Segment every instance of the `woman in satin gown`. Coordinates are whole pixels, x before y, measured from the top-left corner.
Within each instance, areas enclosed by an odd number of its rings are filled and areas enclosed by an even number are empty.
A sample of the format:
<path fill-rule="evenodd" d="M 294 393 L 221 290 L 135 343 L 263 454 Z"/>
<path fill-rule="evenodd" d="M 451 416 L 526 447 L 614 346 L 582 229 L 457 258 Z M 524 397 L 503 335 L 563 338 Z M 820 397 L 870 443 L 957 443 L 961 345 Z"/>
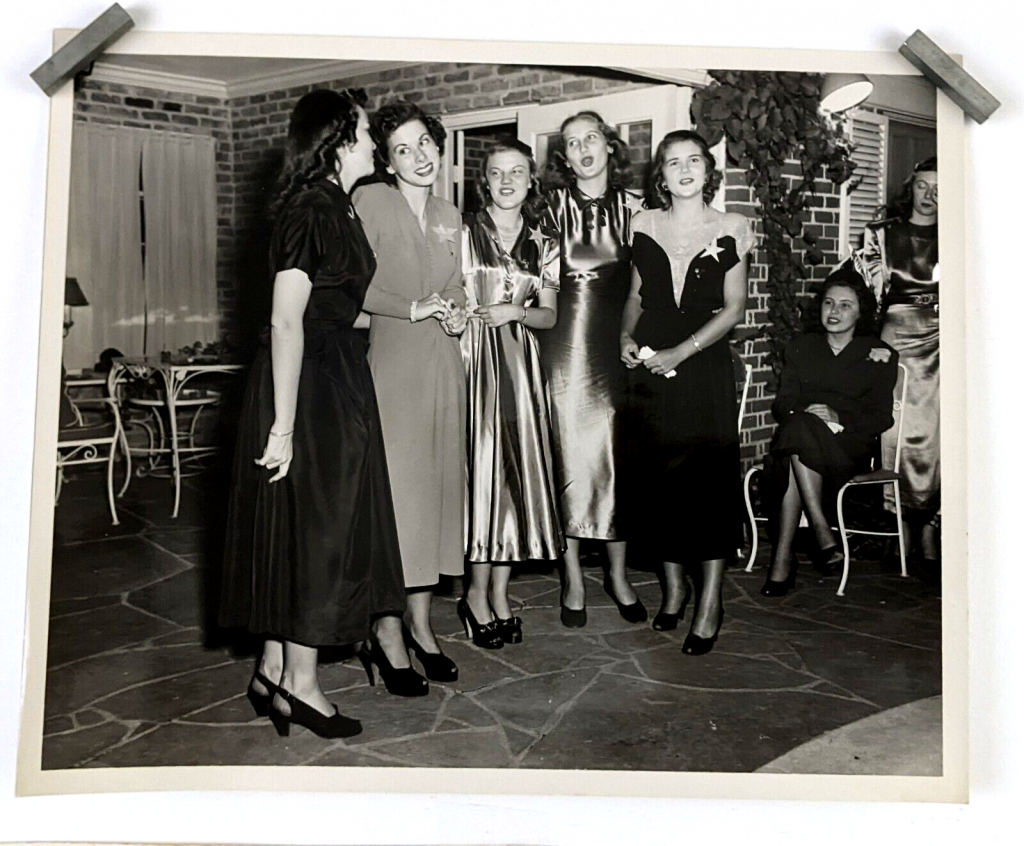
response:
<path fill-rule="evenodd" d="M 359 722 L 342 716 L 327 700 L 317 680 L 318 647 L 362 641 L 381 620 L 391 620 L 380 641 L 396 657 L 404 653 L 397 622 L 405 603 L 400 554 L 379 413 L 363 340 L 353 328 L 362 307 L 381 314 L 407 314 L 410 301 L 367 291 L 376 261 L 347 194 L 356 180 L 372 172 L 374 148 L 361 92 L 318 91 L 301 98 L 290 119 L 286 156 L 270 250 L 273 286 L 271 323 L 251 368 L 241 414 L 228 511 L 220 622 L 265 638 L 262 655 L 247 694 L 258 714 L 271 716 L 282 734 L 295 722 L 327 738 L 359 733 Z M 421 317 L 446 312 L 439 298 L 421 305 Z"/>
<path fill-rule="evenodd" d="M 778 424 L 764 467 L 762 492 L 770 518 L 773 549 L 768 578 L 761 590 L 762 596 L 783 597 L 795 584 L 796 568 L 791 549 L 802 512 L 806 514 L 818 547 L 810 556 L 816 570 L 829 576 L 844 558 L 832 530 L 837 492 L 856 474 L 869 471 L 881 434 L 893 424 L 893 393 L 897 377 L 898 354 L 876 336 L 876 299 L 858 272 L 846 264 L 829 275 L 822 287 L 819 310 L 821 331 L 800 335 L 787 345 L 783 370 L 772 412 Z"/>
<path fill-rule="evenodd" d="M 941 484 L 940 468 L 939 337 L 938 192 L 937 158 L 932 157 L 917 164 L 899 196 L 888 206 L 888 218 L 866 227 L 863 249 L 855 255 L 855 264 L 874 289 L 882 311 L 881 338 L 899 352 L 901 362 L 908 368 L 907 399 L 903 422 L 903 443 L 900 455 L 900 493 L 907 549 L 911 548 L 910 535 L 920 533 L 921 551 L 925 561 L 936 561 L 939 554 L 937 526 Z M 882 436 L 882 466 L 893 467 L 896 449 L 896 433 L 893 429 Z M 886 509 L 895 512 L 894 493 L 886 485 Z"/>
<path fill-rule="evenodd" d="M 664 564 L 665 588 L 658 628 L 674 629 L 689 597 L 682 565 L 699 564 L 699 598 L 682 652 L 693 656 L 712 650 L 724 617 L 721 589 L 727 559 L 733 556 L 741 538 L 740 461 L 736 386 L 727 335 L 744 317 L 747 298 L 746 256 L 755 241 L 748 219 L 740 215 L 721 213 L 709 207 L 721 178 L 707 144 L 698 133 L 679 130 L 668 133 L 656 149 L 646 210 L 633 218 L 633 279 L 622 322 L 621 360 L 634 372 L 632 391 L 638 429 L 631 438 L 632 468 L 639 484 L 631 492 L 638 522 L 636 532 L 657 549 Z"/>
<path fill-rule="evenodd" d="M 567 547 L 561 619 L 564 626 L 580 627 L 586 624 L 585 587 L 579 552 L 581 538 L 604 542 L 610 564 L 604 587 L 628 622 L 646 621 L 647 613 L 627 577 L 623 477 L 627 435 L 625 431 L 626 373 L 619 359 L 620 319 L 630 282 L 630 220 L 641 207 L 640 200 L 622 186 L 629 169 L 628 151 L 615 130 L 595 112 L 583 111 L 566 119 L 550 159 L 551 176 L 567 185 L 548 191 L 546 224 L 560 236 L 559 322 L 540 337 L 542 360 L 550 382 L 555 438 L 555 453 Z"/>
<path fill-rule="evenodd" d="M 549 331 L 558 319 L 558 241 L 540 225 L 538 207 L 543 208 L 531 149 L 512 138 L 496 141 L 486 150 L 481 177 L 476 184 L 483 210 L 469 218 L 463 230 L 463 276 L 469 320 L 461 339 L 467 377 L 469 419 L 469 538 L 470 584 L 457 609 L 468 633 L 479 647 L 492 648 L 522 641 L 522 621 L 512 613 L 507 594 L 513 562 L 557 559 L 565 548 L 554 468 L 548 391 L 534 331 Z"/>
<path fill-rule="evenodd" d="M 382 181 L 359 188 L 353 200 L 378 260 L 370 288 L 417 303 L 440 297 L 446 304 L 446 311 L 435 320 L 420 320 L 418 315 L 374 315 L 371 320 L 369 360 L 379 403 L 407 591 L 405 639 L 431 680 L 449 682 L 458 679 L 457 665 L 442 653 L 430 624 L 432 595 L 441 575 L 460 576 L 464 573 L 465 535 L 465 378 L 459 341 L 447 321 L 454 307 L 463 305 L 460 214 L 454 206 L 431 192 L 440 173 L 445 131 L 440 122 L 409 102 L 397 101 L 381 107 L 373 116 L 371 129 L 377 144 L 377 173 Z"/>

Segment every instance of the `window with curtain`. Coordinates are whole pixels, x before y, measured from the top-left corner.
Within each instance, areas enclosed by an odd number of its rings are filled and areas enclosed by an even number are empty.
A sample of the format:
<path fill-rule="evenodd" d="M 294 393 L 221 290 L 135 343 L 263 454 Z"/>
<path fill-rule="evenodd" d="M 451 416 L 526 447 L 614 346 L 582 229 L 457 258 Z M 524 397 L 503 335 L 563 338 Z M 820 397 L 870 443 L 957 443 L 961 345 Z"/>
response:
<path fill-rule="evenodd" d="M 195 343 L 214 341 L 217 335 L 215 151 L 213 138 L 112 127 L 78 124 L 73 142 L 67 275 L 76 277 L 91 305 L 74 310 L 75 323 L 64 342 L 65 365 L 73 371 L 93 364 L 105 348 L 114 347 L 127 355 L 154 355 Z"/>

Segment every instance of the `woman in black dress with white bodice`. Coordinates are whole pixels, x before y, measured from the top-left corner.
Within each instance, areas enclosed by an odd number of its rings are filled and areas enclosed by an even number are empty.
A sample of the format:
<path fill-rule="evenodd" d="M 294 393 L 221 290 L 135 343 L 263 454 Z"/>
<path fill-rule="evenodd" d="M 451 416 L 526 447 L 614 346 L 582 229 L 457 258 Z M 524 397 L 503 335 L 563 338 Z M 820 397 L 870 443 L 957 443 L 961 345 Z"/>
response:
<path fill-rule="evenodd" d="M 734 554 L 741 536 L 740 505 L 740 468 L 736 387 L 727 333 L 744 319 L 747 295 L 746 256 L 755 241 L 747 218 L 714 210 L 710 205 L 721 179 L 705 140 L 697 133 L 680 130 L 669 133 L 657 148 L 647 200 L 650 209 L 633 218 L 633 281 L 623 316 L 620 345 L 622 361 L 633 371 L 632 395 L 636 420 L 631 440 L 637 481 L 631 493 L 637 517 L 637 535 L 659 552 L 664 565 L 665 593 L 653 627 L 662 630 L 675 628 L 689 596 L 683 572 L 683 563 L 699 564 L 699 598 L 683 652 L 694 656 L 712 649 L 724 616 L 720 590 L 727 559 Z"/>

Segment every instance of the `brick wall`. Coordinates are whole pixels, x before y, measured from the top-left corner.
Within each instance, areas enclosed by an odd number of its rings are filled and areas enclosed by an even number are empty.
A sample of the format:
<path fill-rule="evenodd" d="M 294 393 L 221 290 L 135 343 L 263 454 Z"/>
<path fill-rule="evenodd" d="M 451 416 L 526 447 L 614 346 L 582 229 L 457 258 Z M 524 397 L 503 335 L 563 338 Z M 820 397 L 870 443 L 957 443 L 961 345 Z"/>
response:
<path fill-rule="evenodd" d="M 75 95 L 74 121 L 128 127 L 156 132 L 170 132 L 209 136 L 215 139 L 217 223 L 217 283 L 221 333 L 231 332 L 235 322 L 236 290 L 237 286 L 234 262 L 234 184 L 232 167 L 233 155 L 230 111 L 226 99 L 105 82 L 87 78 L 81 84 Z"/>
<path fill-rule="evenodd" d="M 775 395 L 768 388 L 772 373 L 766 359 L 770 344 L 766 339 L 744 342 L 741 351 L 744 360 L 754 367 L 742 433 L 741 454 L 745 468 L 758 461 L 766 451 L 775 427 L 770 408 Z M 804 214 L 805 231 L 819 236 L 818 244 L 826 257 L 824 263 L 815 267 L 807 266 L 808 276 L 800 285 L 799 295 L 809 297 L 811 285 L 824 279 L 839 262 L 839 238 L 840 188 L 826 178 L 823 171 L 815 186 L 816 194 L 809 198 L 809 208 Z M 762 327 L 768 324 L 767 253 L 763 248 L 756 248 L 752 254 L 749 271 L 747 312 L 743 328 Z M 754 221 L 755 231 L 760 238 L 763 232 L 752 190 L 747 186 L 745 172 L 737 168 L 728 168 L 725 177 L 727 210 L 745 214 Z M 787 177 L 787 188 L 792 187 L 800 173 L 797 162 L 788 162 L 783 172 Z M 802 257 L 803 251 L 794 251 Z"/>
<path fill-rule="evenodd" d="M 76 96 L 75 120 L 158 130 L 210 134 L 217 142 L 218 262 L 217 282 L 223 329 L 246 347 L 266 309 L 266 248 L 270 227 L 265 213 L 281 159 L 288 117 L 297 100 L 314 87 L 344 88 L 357 85 L 368 90 L 370 111 L 398 96 L 420 104 L 426 111 L 438 114 L 532 102 L 545 103 L 562 102 L 645 85 L 611 72 L 604 76 L 533 67 L 436 63 L 413 66 L 227 100 L 86 80 Z M 766 364 L 767 340 L 744 343 L 742 354 L 755 367 L 742 440 L 742 459 L 749 464 L 763 455 L 774 429 L 769 409 L 773 398 L 768 388 L 770 369 Z M 817 184 L 818 195 L 811 198 L 806 224 L 820 239 L 826 263 L 810 270 L 808 283 L 822 279 L 838 261 L 839 189 L 823 177 Z M 757 249 L 751 263 L 746 327 L 760 327 L 767 322 L 767 268 L 765 251 Z M 631 187 L 641 190 L 651 158 L 649 121 L 630 125 Z M 751 216 L 760 235 L 755 204 L 742 171 L 731 167 L 726 174 L 726 208 Z M 789 163 L 786 172 L 795 178 L 798 165 Z M 467 142 L 467 162 L 473 154 L 473 145 Z"/>

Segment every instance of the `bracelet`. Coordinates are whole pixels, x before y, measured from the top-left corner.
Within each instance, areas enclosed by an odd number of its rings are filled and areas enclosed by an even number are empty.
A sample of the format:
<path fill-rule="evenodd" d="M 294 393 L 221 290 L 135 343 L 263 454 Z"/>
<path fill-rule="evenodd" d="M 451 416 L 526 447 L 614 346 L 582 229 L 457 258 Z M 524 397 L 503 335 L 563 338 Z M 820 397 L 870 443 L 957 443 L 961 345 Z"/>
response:
<path fill-rule="evenodd" d="M 521 306 L 523 314 L 522 312 L 522 314 L 521 323 L 525 323 L 525 321 L 527 317 L 527 309 L 525 305 Z"/>
<path fill-rule="evenodd" d="M 418 305 L 418 300 L 413 300 L 410 305 L 410 322 L 413 323 L 417 322 L 415 314 L 417 305 Z"/>
<path fill-rule="evenodd" d="M 284 433 L 278 433 L 271 430 L 269 433 L 270 436 L 279 437 L 279 438 L 289 436 L 293 434 L 295 430 L 294 429 Z"/>
<path fill-rule="evenodd" d="M 691 335 L 691 340 L 693 344 L 696 348 L 698 352 L 702 351 L 701 345 L 697 339 L 695 335 Z"/>

